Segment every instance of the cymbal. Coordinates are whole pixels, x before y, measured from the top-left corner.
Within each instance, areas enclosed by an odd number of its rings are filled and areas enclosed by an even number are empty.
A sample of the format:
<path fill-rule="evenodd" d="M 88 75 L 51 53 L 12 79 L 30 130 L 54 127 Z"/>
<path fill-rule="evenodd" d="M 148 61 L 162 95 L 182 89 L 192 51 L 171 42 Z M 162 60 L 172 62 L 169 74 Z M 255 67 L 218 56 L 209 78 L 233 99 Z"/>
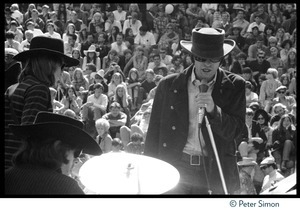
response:
<path fill-rule="evenodd" d="M 294 189 L 296 185 L 296 172 L 278 182 L 273 186 L 269 188 L 260 194 L 296 194 L 296 190 Z"/>
<path fill-rule="evenodd" d="M 79 178 L 83 185 L 87 188 L 89 192 L 93 192 L 96 194 L 161 194 L 166 192 L 176 186 L 179 181 L 180 176 L 178 170 L 168 163 L 158 159 L 142 155 L 139 155 L 122 152 L 115 153 L 115 151 L 98 156 L 94 156 L 83 164 L 79 171 Z"/>

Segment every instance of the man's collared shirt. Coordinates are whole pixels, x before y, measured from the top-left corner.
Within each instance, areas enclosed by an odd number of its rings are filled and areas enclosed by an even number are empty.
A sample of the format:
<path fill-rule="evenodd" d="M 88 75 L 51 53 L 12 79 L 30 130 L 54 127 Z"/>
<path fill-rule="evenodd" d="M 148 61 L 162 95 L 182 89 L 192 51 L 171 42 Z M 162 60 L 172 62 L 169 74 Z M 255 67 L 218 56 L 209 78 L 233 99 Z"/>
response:
<path fill-rule="evenodd" d="M 199 128 L 198 115 L 199 109 L 195 101 L 195 97 L 199 92 L 199 87 L 194 85 L 194 81 L 196 80 L 195 70 L 194 66 L 191 76 L 188 80 L 188 89 L 189 111 L 189 128 L 187 142 L 184 148 L 183 152 L 192 155 L 192 154 L 199 155 L 203 155 L 200 145 L 199 136 L 198 137 Z M 216 76 L 217 74 L 216 72 L 214 79 L 208 83 L 209 88 L 207 92 L 211 93 L 213 89 L 216 80 Z M 202 147 L 206 146 L 205 145 L 204 139 L 201 131 L 200 133 L 200 138 Z M 207 155 L 205 150 L 204 155 Z"/>

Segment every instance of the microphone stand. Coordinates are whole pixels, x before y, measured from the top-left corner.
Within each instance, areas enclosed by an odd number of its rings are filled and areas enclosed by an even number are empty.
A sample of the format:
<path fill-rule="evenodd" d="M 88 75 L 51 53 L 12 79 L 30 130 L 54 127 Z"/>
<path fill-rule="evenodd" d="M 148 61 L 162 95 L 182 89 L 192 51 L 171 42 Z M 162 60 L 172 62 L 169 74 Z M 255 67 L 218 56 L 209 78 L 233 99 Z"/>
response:
<path fill-rule="evenodd" d="M 209 135 L 212 146 L 216 159 L 217 164 L 219 171 L 220 176 L 223 188 L 224 191 L 227 196 L 228 194 L 228 193 L 224 177 L 220 162 L 219 157 L 216 146 L 213 135 L 210 125 L 210 124 L 208 120 L 206 115 L 203 117 L 205 117 L 206 125 Z"/>

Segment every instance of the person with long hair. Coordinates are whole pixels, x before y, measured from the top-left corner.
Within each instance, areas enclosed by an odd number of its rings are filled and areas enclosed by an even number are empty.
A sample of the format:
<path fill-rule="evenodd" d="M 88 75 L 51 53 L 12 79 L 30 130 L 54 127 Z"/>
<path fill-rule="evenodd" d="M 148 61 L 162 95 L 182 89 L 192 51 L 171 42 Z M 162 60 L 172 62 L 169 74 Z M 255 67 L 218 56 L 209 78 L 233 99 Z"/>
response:
<path fill-rule="evenodd" d="M 131 116 L 131 110 L 132 100 L 130 96 L 127 91 L 127 86 L 122 85 L 124 84 L 121 84 L 117 85 L 114 96 L 113 97 L 112 102 L 118 102 L 121 106 L 121 111 L 125 113 L 127 116 L 127 120 L 126 124 L 128 127 L 130 122 Z"/>
<path fill-rule="evenodd" d="M 71 57 L 75 59 L 79 60 L 79 62 L 78 66 L 75 66 L 81 68 L 82 68 L 83 60 L 82 56 L 81 55 L 80 50 L 77 48 L 73 48 L 71 53 Z"/>
<path fill-rule="evenodd" d="M 27 20 L 31 18 L 31 13 L 33 9 L 37 9 L 36 8 L 35 4 L 29 4 L 26 13 L 25 11 L 23 22 L 24 26 L 27 24 L 25 24 Z"/>
<path fill-rule="evenodd" d="M 109 67 L 111 63 L 115 62 L 117 64 L 119 63 L 120 59 L 116 50 L 110 50 L 107 55 L 108 56 L 103 57 L 102 70 L 103 68 L 105 72 L 107 72 Z"/>
<path fill-rule="evenodd" d="M 128 74 L 128 76 L 126 80 L 127 87 L 129 96 L 131 97 L 132 101 L 132 105 L 131 109 L 134 110 L 137 108 L 137 102 L 139 90 L 139 88 L 141 85 L 140 81 L 139 83 L 139 79 L 138 70 L 135 68 L 131 68 Z"/>
<path fill-rule="evenodd" d="M 111 29 L 110 33 L 106 33 L 109 34 L 108 37 L 108 43 L 111 44 L 114 42 L 116 42 L 117 38 L 117 36 L 120 32 L 120 30 L 118 26 L 112 26 Z"/>
<path fill-rule="evenodd" d="M 271 14 L 269 17 L 269 21 L 266 23 L 274 28 L 274 32 L 275 32 L 279 29 L 277 28 L 280 28 L 282 27 L 281 23 L 283 23 L 278 21 L 279 17 L 274 14 Z"/>
<path fill-rule="evenodd" d="M 97 72 L 99 69 L 100 71 L 101 65 L 101 61 L 99 56 L 99 52 L 96 51 L 96 49 L 95 45 L 92 44 L 89 48 L 88 50 L 84 50 L 84 54 L 86 55 L 83 59 L 82 69 L 85 71 L 88 63 L 93 63 L 96 67 Z"/>
<path fill-rule="evenodd" d="M 286 59 L 283 60 L 283 71 L 288 73 L 288 71 L 291 67 L 292 68 L 296 69 L 297 67 L 297 58 L 296 54 L 297 52 L 295 48 L 292 48 L 288 51 Z"/>
<path fill-rule="evenodd" d="M 65 3 L 60 3 L 59 6 L 59 8 L 57 12 L 57 16 L 58 20 L 60 20 L 64 25 L 64 29 L 66 26 L 66 24 L 69 19 L 70 15 L 69 11 L 67 10 L 66 5 Z"/>
<path fill-rule="evenodd" d="M 281 50 L 282 48 L 281 46 L 283 42 L 284 41 L 286 40 L 289 39 L 289 34 L 285 32 L 284 28 L 280 27 L 281 28 L 278 28 L 275 35 L 277 39 L 277 45 Z"/>
<path fill-rule="evenodd" d="M 85 78 L 83 72 L 81 68 L 77 68 L 74 70 L 73 77 L 72 85 L 75 87 L 76 93 L 78 93 L 80 89 L 80 87 L 83 87 L 85 91 L 86 90 L 87 90 L 89 86 L 88 80 Z"/>
<path fill-rule="evenodd" d="M 128 48 L 132 50 L 134 46 L 134 40 L 135 36 L 133 34 L 133 30 L 131 28 L 127 28 L 125 31 L 124 38 L 124 40 Z"/>
<path fill-rule="evenodd" d="M 281 78 L 279 79 L 282 85 L 283 86 L 284 86 L 288 89 L 290 84 L 290 80 L 291 82 L 289 75 L 287 74 L 283 74 L 279 77 Z"/>
<path fill-rule="evenodd" d="M 76 36 L 76 40 L 75 40 L 78 44 L 79 40 L 79 37 L 75 29 L 75 25 L 73 23 L 69 23 L 66 27 L 66 29 L 65 34 L 64 32 L 62 38 L 64 42 L 68 42 L 68 36 L 71 34 L 75 34 Z"/>
<path fill-rule="evenodd" d="M 87 41 L 87 27 L 84 23 L 83 25 L 82 23 L 80 31 L 78 32 L 79 38 L 79 43 L 83 43 Z"/>
<path fill-rule="evenodd" d="M 296 150 L 297 132 L 296 128 L 292 121 L 291 117 L 287 114 L 284 114 L 280 119 L 278 127 L 274 130 L 272 135 L 273 143 L 273 148 L 274 150 L 273 155 L 279 168 L 284 172 L 289 168 L 293 167 L 294 163 L 290 163 L 290 160 L 295 161 L 296 154 Z"/>
<path fill-rule="evenodd" d="M 113 101 L 113 97 L 116 93 L 116 89 L 119 84 L 121 84 L 125 87 L 127 88 L 126 84 L 123 79 L 122 75 L 118 72 L 117 72 L 113 74 L 110 82 L 108 85 L 108 95 L 109 101 Z M 127 93 L 127 90 L 126 91 Z"/>
<path fill-rule="evenodd" d="M 22 52 L 14 56 L 15 60 L 22 62 L 22 69 L 18 79 L 18 83 L 9 87 L 5 94 L 5 164 L 5 169 L 12 165 L 11 160 L 12 156 L 19 148 L 21 141 L 12 134 L 8 127 L 8 124 L 32 124 L 36 116 L 39 111 L 46 111 L 53 112 L 49 87 L 57 88 L 62 72 L 63 67 L 77 65 L 78 61 L 65 55 L 63 51 L 63 44 L 62 40 L 45 37 L 34 37 L 31 42 L 30 49 Z"/>
<path fill-rule="evenodd" d="M 99 12 L 97 12 L 93 14 L 93 18 L 92 19 L 89 23 L 87 31 L 90 33 L 94 34 L 95 32 L 96 34 L 96 30 L 95 29 L 97 24 L 104 24 L 104 20 L 102 14 Z"/>
<path fill-rule="evenodd" d="M 77 96 L 75 88 L 71 85 L 66 89 L 66 93 L 64 97 L 62 98 L 61 102 L 64 106 L 64 111 L 62 111 L 63 113 L 66 109 L 70 109 L 74 111 L 78 119 L 79 119 L 80 114 L 80 110 L 82 103 L 82 99 L 78 96 Z"/>

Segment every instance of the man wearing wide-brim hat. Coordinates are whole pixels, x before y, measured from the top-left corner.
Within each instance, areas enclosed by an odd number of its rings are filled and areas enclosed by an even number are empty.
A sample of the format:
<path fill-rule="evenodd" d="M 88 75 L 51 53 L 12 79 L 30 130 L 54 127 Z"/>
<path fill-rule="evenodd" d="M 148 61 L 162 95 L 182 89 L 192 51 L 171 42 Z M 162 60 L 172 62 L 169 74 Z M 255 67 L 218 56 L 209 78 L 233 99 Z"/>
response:
<path fill-rule="evenodd" d="M 223 29 L 205 28 L 198 29 L 196 28 L 192 30 L 192 41 L 186 41 L 182 40 L 180 43 L 184 51 L 192 55 L 194 63 L 188 67 L 181 73 L 168 75 L 161 80 L 157 88 L 145 144 L 145 155 L 153 156 L 168 162 L 177 168 L 181 176 L 178 186 L 168 193 L 181 194 L 224 194 L 226 190 L 222 186 L 222 179 L 217 166 L 216 155 L 213 151 L 211 140 L 206 123 L 210 123 L 221 166 L 228 192 L 232 193 L 239 188 L 239 179 L 235 153 L 236 149 L 234 140 L 240 133 L 244 125 L 245 119 L 246 102 L 245 95 L 245 83 L 244 79 L 232 73 L 219 68 L 220 63 L 223 57 L 227 55 L 235 46 L 235 42 L 232 40 L 225 39 L 225 33 Z M 207 117 L 202 118 L 203 114 Z"/>
<path fill-rule="evenodd" d="M 46 112 L 39 112 L 37 115 L 33 124 L 27 125 L 10 124 L 9 126 L 15 135 L 23 140 L 23 145 L 13 159 L 14 166 L 5 171 L 5 194 L 19 194 L 26 195 L 33 194 L 37 195 L 42 194 L 84 194 L 76 181 L 70 177 L 75 159 L 78 158 L 81 152 L 92 155 L 101 155 L 102 152 L 99 146 L 91 136 L 83 130 L 83 123 L 67 116 Z"/>
<path fill-rule="evenodd" d="M 56 88 L 61 77 L 62 70 L 64 66 L 74 66 L 78 65 L 79 61 L 65 55 L 64 52 L 63 41 L 59 39 L 56 39 L 40 36 L 32 38 L 29 50 L 17 54 L 12 58 L 21 63 L 22 69 L 18 78 L 18 82 L 8 88 L 5 94 L 5 166 L 6 168 L 10 166 L 12 156 L 18 149 L 21 143 L 20 139 L 15 137 L 8 128 L 8 124 L 14 123 L 17 124 L 32 124 L 36 116 L 39 111 L 46 111 L 53 112 L 49 87 L 54 87 Z"/>

